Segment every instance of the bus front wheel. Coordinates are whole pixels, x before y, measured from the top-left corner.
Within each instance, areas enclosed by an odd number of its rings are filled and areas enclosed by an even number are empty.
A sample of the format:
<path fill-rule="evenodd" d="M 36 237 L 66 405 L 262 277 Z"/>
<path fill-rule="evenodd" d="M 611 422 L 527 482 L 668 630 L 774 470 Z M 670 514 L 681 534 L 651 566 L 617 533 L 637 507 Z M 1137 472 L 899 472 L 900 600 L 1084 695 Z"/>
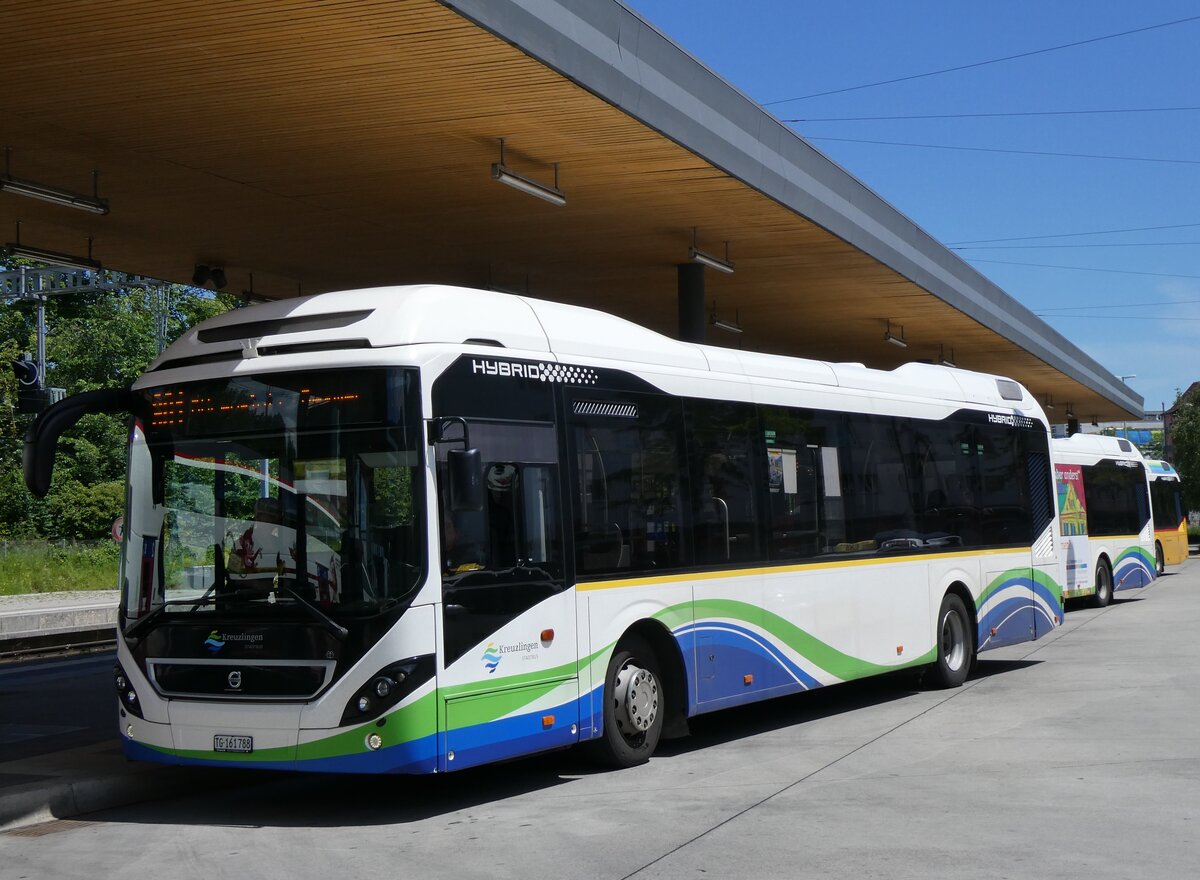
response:
<path fill-rule="evenodd" d="M 1092 598 L 1092 606 L 1099 608 L 1106 607 L 1111 601 L 1113 594 L 1112 574 L 1106 560 L 1101 559 L 1097 566 L 1095 581 L 1095 592 Z"/>
<path fill-rule="evenodd" d="M 608 665 L 604 695 L 603 732 L 601 737 L 591 743 L 593 754 L 601 763 L 618 768 L 632 767 L 646 762 L 655 750 L 662 732 L 667 703 L 660 666 L 653 650 L 645 640 L 636 636 L 627 636 L 618 645 Z"/>
<path fill-rule="evenodd" d="M 975 653 L 971 620 L 962 599 L 954 593 L 947 593 L 943 598 L 938 616 L 938 629 L 937 658 L 932 667 L 930 676 L 931 684 L 936 688 L 951 688 L 960 686 L 965 680 L 971 668 Z"/>
<path fill-rule="evenodd" d="M 1156 576 L 1162 576 L 1165 572 L 1165 556 L 1161 542 L 1156 542 L 1155 554 L 1156 556 Z"/>

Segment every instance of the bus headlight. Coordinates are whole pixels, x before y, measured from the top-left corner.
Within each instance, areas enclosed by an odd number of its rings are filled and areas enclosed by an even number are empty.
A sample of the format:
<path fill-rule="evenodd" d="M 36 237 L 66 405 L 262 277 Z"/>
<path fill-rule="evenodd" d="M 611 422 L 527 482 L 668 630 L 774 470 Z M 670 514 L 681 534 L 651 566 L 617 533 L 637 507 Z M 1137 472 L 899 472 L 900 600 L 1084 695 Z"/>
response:
<path fill-rule="evenodd" d="M 114 683 L 120 702 L 127 712 L 139 718 L 143 717 L 138 696 L 122 666 L 118 663 L 114 668 Z"/>
<path fill-rule="evenodd" d="M 433 677 L 435 666 L 434 655 L 430 654 L 410 658 L 388 665 L 373 675 L 348 701 L 342 716 L 342 725 L 358 724 L 377 718 Z"/>

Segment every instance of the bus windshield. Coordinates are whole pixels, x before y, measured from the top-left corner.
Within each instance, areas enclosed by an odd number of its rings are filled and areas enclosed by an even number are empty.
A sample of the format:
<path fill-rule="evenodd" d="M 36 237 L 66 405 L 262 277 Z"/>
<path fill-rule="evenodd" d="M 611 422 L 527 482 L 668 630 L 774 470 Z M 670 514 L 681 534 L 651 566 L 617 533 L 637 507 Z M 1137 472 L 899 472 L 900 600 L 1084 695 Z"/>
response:
<path fill-rule="evenodd" d="M 121 578 L 126 622 L 131 626 L 153 613 L 229 613 L 332 620 L 376 614 L 395 605 L 415 590 L 424 570 L 421 500 L 419 381 L 415 370 L 381 368 L 253 375 L 145 389 L 151 423 L 135 422 L 130 448 L 128 504 Z"/>

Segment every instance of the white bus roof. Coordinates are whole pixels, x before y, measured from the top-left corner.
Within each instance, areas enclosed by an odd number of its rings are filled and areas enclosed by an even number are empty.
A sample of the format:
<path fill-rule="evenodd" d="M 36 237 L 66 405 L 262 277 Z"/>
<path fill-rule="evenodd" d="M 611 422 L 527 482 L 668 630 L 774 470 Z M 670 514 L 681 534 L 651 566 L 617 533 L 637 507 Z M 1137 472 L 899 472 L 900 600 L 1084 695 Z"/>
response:
<path fill-rule="evenodd" d="M 643 366 L 672 368 L 965 402 L 1042 415 L 1036 400 L 1018 383 L 1003 377 L 929 364 L 909 363 L 890 371 L 869 369 L 860 364 L 826 362 L 728 349 L 678 341 L 616 316 L 593 309 L 504 293 L 441 285 L 410 285 L 329 293 L 250 306 L 220 315 L 188 330 L 151 365 L 150 371 L 241 358 L 247 348 L 265 354 L 361 347 L 379 348 L 420 344 L 483 345 L 511 349 L 515 357 L 546 354 L 570 361 L 620 361 Z"/>
<path fill-rule="evenodd" d="M 1066 438 L 1053 438 L 1056 454 L 1065 452 L 1107 458 L 1112 458 L 1144 460 L 1140 450 L 1132 443 L 1126 439 L 1097 434 L 1078 433 Z"/>

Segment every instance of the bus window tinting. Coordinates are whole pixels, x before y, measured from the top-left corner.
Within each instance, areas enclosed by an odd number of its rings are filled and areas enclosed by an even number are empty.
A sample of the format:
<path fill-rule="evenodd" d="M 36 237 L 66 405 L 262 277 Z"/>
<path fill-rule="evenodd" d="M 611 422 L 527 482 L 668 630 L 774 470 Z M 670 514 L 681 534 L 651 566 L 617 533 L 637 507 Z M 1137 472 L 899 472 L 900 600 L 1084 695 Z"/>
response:
<path fill-rule="evenodd" d="M 1180 483 L 1175 480 L 1164 480 L 1160 479 L 1151 482 L 1151 497 L 1155 527 L 1159 529 L 1169 528 L 1173 529 L 1177 528 L 1184 518 L 1181 500 Z"/>
<path fill-rule="evenodd" d="M 674 567 L 718 568 L 846 555 L 888 554 L 1023 545 L 1032 541 L 1031 476 L 1026 465 L 1027 450 L 1047 447 L 1044 437 L 1008 427 L 953 419 L 936 421 L 731 403 L 625 395 L 632 403 L 624 418 L 574 415 L 572 428 L 577 568 L 580 574 L 632 574 Z M 1049 481 L 1038 487 L 1039 502 L 1049 510 Z"/>
<path fill-rule="evenodd" d="M 632 416 L 575 416 L 572 436 L 575 474 L 575 545 L 577 570 L 582 574 L 648 571 L 676 568 L 683 563 L 682 536 L 682 446 L 681 403 L 678 399 L 635 394 L 626 396 L 634 404 Z"/>
<path fill-rule="evenodd" d="M 837 465 L 837 449 L 829 444 L 825 426 L 816 422 L 811 411 L 764 406 L 762 410 L 762 427 L 767 467 L 767 529 L 768 555 L 771 560 L 785 562 L 813 557 L 846 540 L 842 506 L 840 471 Z"/>
<path fill-rule="evenodd" d="M 450 498 L 447 457 L 452 444 L 438 445 L 438 478 L 446 655 L 451 661 L 522 612 L 564 588 L 563 561 L 555 432 L 552 425 L 475 420 L 469 422 L 471 444 L 480 450 L 483 467 L 484 499 L 480 510 L 454 510 Z"/>
<path fill-rule="evenodd" d="M 754 442 L 757 431 L 757 413 L 752 405 L 688 400 L 685 404 L 686 436 L 690 483 L 694 561 L 701 565 L 751 562 L 763 559 L 760 544 L 755 489 L 760 483 Z"/>
<path fill-rule="evenodd" d="M 1084 492 L 1087 502 L 1087 527 L 1089 536 L 1135 535 L 1142 531 L 1149 517 L 1145 470 L 1138 462 L 1118 462 L 1104 459 L 1095 465 L 1083 467 Z"/>

